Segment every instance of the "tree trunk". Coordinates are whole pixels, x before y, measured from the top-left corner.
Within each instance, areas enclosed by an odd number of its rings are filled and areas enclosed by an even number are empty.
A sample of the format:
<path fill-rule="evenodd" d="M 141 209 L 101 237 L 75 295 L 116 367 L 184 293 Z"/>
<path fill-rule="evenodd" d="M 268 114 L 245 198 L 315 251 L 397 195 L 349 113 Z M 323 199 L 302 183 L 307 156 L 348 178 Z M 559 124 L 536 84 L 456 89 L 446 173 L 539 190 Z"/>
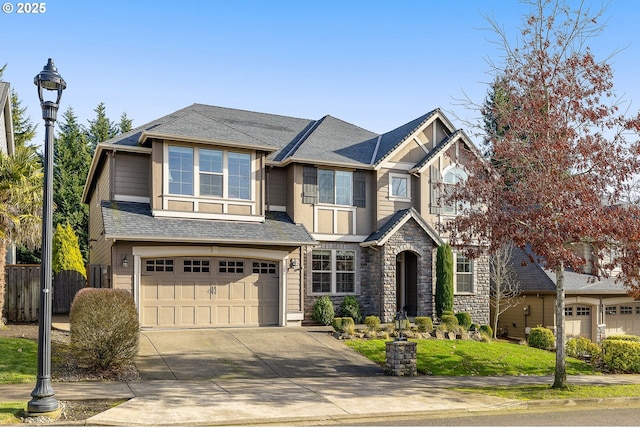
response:
<path fill-rule="evenodd" d="M 558 389 L 567 389 L 567 383 L 565 357 L 565 326 L 564 309 L 565 301 L 564 278 L 564 266 L 561 264 L 556 270 L 556 302 L 555 306 L 556 322 L 556 362 L 554 382 L 551 388 Z"/>
<path fill-rule="evenodd" d="M 4 239 L 0 239 L 0 328 L 4 327 L 4 321 L 5 291 L 6 287 L 5 278 L 5 270 L 6 248 L 6 243 Z"/>
<path fill-rule="evenodd" d="M 497 337 L 497 331 L 499 315 L 500 305 L 500 299 L 499 292 L 500 294 L 500 290 L 498 287 L 496 294 L 494 302 L 494 319 L 493 334 L 493 338 L 496 339 Z"/>

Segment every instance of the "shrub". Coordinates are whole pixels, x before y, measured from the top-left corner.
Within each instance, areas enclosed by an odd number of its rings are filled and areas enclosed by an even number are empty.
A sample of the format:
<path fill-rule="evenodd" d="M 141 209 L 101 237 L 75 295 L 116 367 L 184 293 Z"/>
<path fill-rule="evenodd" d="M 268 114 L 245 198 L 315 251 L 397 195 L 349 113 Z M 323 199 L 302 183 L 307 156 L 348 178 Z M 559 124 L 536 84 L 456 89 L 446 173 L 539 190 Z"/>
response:
<path fill-rule="evenodd" d="M 365 317 L 364 322 L 364 323 L 370 331 L 376 331 L 379 329 L 380 325 L 380 318 L 374 315 L 372 315 L 370 316 Z"/>
<path fill-rule="evenodd" d="M 333 319 L 332 324 L 334 331 L 339 332 L 345 333 L 352 336 L 355 332 L 355 323 L 351 317 L 337 317 Z"/>
<path fill-rule="evenodd" d="M 456 317 L 460 326 L 464 328 L 465 330 L 469 330 L 472 324 L 472 320 L 470 314 L 466 312 L 460 312 L 455 314 Z"/>
<path fill-rule="evenodd" d="M 634 373 L 640 373 L 640 342 L 632 340 L 627 340 L 605 339 L 602 346 L 604 364 L 610 369 L 617 372 Z"/>
<path fill-rule="evenodd" d="M 353 296 L 349 295 L 344 298 L 341 303 L 340 308 L 340 313 L 342 317 L 351 317 L 355 323 L 360 323 L 362 317 L 360 313 L 360 306 L 358 300 Z"/>
<path fill-rule="evenodd" d="M 447 244 L 443 244 L 437 248 L 436 259 L 436 293 L 435 297 L 436 313 L 438 317 L 442 316 L 444 311 L 449 311 L 453 309 L 454 290 L 453 287 L 453 255 L 451 246 Z"/>
<path fill-rule="evenodd" d="M 313 307 L 313 311 L 312 318 L 317 322 L 327 326 L 332 324 L 332 321 L 335 315 L 334 307 L 332 302 L 328 296 L 324 295 L 319 298 L 316 302 Z"/>
<path fill-rule="evenodd" d="M 605 340 L 619 340 L 636 342 L 640 342 L 640 336 L 630 335 L 615 335 L 607 337 L 606 336 Z"/>
<path fill-rule="evenodd" d="M 546 350 L 549 350 L 553 348 L 555 343 L 555 338 L 553 333 L 550 329 L 539 326 L 538 327 L 532 328 L 528 337 L 528 342 L 529 346 Z"/>
<path fill-rule="evenodd" d="M 482 325 L 480 325 L 478 329 L 482 336 L 488 335 L 489 337 L 493 337 L 493 331 L 490 325 L 486 324 Z"/>
<path fill-rule="evenodd" d="M 456 316 L 452 314 L 443 314 L 441 317 L 440 321 L 446 331 L 455 331 L 458 327 L 459 325 L 458 320 Z"/>
<path fill-rule="evenodd" d="M 111 289 L 83 288 L 78 292 L 72 302 L 70 312 L 70 331 L 71 351 L 80 366 L 102 370 L 131 363 L 138 350 L 139 340 L 139 325 L 137 312 L 132 295 L 125 290 Z"/>
<path fill-rule="evenodd" d="M 65 227 L 58 223 L 52 241 L 52 269 L 56 274 L 62 271 L 77 271 L 86 279 L 87 277 L 86 270 L 80 249 L 77 235 L 71 226 L 67 223 Z"/>
<path fill-rule="evenodd" d="M 578 337 L 576 338 L 570 338 L 566 343 L 566 354 L 571 357 L 578 358 L 589 358 L 592 362 L 598 359 L 601 353 L 601 350 L 599 346 L 588 339 L 584 337 Z"/>
<path fill-rule="evenodd" d="M 427 333 L 431 333 L 433 329 L 433 323 L 431 317 L 421 316 L 419 316 L 415 318 L 415 324 L 419 332 Z"/>

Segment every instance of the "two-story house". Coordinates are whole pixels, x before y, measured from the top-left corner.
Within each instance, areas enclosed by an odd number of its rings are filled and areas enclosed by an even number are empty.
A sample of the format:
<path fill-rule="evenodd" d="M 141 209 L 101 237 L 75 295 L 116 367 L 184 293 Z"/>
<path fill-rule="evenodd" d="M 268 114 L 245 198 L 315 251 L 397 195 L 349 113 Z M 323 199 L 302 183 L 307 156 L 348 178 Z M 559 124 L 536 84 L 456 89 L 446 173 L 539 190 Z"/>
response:
<path fill-rule="evenodd" d="M 130 290 L 136 299 L 142 327 L 197 327 L 243 325 L 298 325 L 311 318 L 313 304 L 321 295 L 329 295 L 337 306 L 345 295 L 354 295 L 360 302 L 364 315 L 379 315 L 383 321 L 390 321 L 398 310 L 405 308 L 410 316 L 434 314 L 435 248 L 447 239 L 438 232 L 438 224 L 457 214 L 458 206 L 441 206 L 439 193 L 466 176 L 464 165 L 469 156 L 481 155 L 465 133 L 456 129 L 438 108 L 385 134 L 377 134 L 330 116 L 312 120 L 194 104 L 98 145 L 86 183 L 84 201 L 90 205 L 90 263 L 104 266 L 110 287 Z M 476 324 L 489 322 L 489 286 L 487 259 L 470 259 L 455 253 L 455 311 L 468 311 Z"/>

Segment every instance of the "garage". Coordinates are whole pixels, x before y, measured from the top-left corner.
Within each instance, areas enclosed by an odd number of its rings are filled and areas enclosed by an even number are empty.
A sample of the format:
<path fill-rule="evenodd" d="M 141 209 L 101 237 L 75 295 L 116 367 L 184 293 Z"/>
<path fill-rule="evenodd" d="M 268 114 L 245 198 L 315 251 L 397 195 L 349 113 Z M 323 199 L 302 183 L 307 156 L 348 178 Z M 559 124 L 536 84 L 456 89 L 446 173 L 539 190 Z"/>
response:
<path fill-rule="evenodd" d="M 140 295 L 140 314 L 142 327 L 182 328 L 207 327 L 254 326 L 269 326 L 278 325 L 279 301 L 279 280 L 277 262 L 261 260 L 207 257 L 163 257 L 163 258 L 141 258 Z"/>
<path fill-rule="evenodd" d="M 605 306 L 605 314 L 606 336 L 621 335 L 640 335 L 640 303 L 628 302 Z"/>
<path fill-rule="evenodd" d="M 592 307 L 585 305 L 569 305 L 565 307 L 565 325 L 566 335 L 570 337 L 575 336 L 573 337 L 581 336 L 590 339 L 592 338 Z"/>

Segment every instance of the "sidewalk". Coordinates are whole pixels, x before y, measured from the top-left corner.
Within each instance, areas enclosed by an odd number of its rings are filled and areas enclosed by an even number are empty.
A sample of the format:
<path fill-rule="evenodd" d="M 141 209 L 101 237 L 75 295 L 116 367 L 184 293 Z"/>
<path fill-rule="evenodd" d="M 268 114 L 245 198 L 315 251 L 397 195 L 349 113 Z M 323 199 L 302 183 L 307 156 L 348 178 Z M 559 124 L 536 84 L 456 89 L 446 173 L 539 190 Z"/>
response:
<path fill-rule="evenodd" d="M 284 423 L 299 421 L 336 421 L 363 418 L 379 418 L 407 415 L 433 414 L 447 412 L 469 412 L 519 408 L 524 409 L 543 404 L 572 405 L 577 403 L 566 400 L 539 402 L 523 402 L 482 395 L 460 393 L 447 387 L 472 387 L 506 385 L 551 384 L 553 379 L 549 377 L 361 377 L 247 379 L 200 381 L 184 381 L 166 380 L 125 383 L 105 382 L 52 383 L 58 400 L 115 399 L 131 399 L 125 403 L 88 419 L 86 425 L 222 425 Z M 640 384 L 640 375 L 570 376 L 570 384 Z M 33 384 L 0 386 L 0 395 L 4 401 L 28 400 Z M 588 405 L 611 402 L 605 399 L 588 399 Z M 640 402 L 640 396 L 623 399 Z"/>

